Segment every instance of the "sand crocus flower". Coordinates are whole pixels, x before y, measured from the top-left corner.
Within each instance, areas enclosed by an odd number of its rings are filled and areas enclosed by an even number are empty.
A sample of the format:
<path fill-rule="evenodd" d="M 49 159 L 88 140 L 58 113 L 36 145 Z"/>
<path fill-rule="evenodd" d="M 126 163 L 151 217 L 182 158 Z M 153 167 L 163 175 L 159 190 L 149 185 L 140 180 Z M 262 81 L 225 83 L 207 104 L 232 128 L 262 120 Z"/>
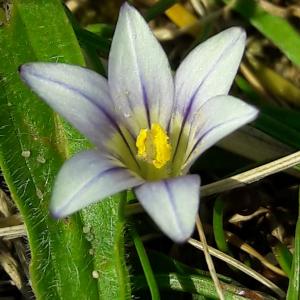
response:
<path fill-rule="evenodd" d="M 245 32 L 240 28 L 234 27 L 221 32 L 195 48 L 182 62 L 173 78 L 166 55 L 141 16 L 134 8 L 125 3 L 121 9 L 110 51 L 108 69 L 108 80 L 93 71 L 78 66 L 55 63 L 31 63 L 20 66 L 21 79 L 47 103 L 82 133 L 95 145 L 95 149 L 78 153 L 64 164 L 57 177 L 50 205 L 50 209 L 55 216 L 62 217 L 69 215 L 89 205 L 120 191 L 133 188 L 137 198 L 145 210 L 164 233 L 176 242 L 184 242 L 192 233 L 199 204 L 200 190 L 200 176 L 190 175 L 189 170 L 194 161 L 207 149 L 225 136 L 254 119 L 258 113 L 255 108 L 228 94 L 242 56 L 245 44 Z"/>

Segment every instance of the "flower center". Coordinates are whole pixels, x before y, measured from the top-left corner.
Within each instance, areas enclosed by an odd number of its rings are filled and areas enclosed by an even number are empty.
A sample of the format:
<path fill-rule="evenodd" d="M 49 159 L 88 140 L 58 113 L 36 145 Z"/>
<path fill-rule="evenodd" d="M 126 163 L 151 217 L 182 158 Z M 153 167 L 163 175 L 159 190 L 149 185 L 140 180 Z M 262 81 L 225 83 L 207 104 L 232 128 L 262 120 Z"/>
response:
<path fill-rule="evenodd" d="M 165 130 L 157 123 L 153 123 L 151 126 L 151 129 L 141 129 L 138 136 L 136 140 L 136 146 L 138 151 L 137 154 L 138 158 L 152 164 L 155 168 L 159 169 L 166 165 L 166 163 L 170 160 L 171 156 L 171 146 L 169 142 L 169 138 Z"/>

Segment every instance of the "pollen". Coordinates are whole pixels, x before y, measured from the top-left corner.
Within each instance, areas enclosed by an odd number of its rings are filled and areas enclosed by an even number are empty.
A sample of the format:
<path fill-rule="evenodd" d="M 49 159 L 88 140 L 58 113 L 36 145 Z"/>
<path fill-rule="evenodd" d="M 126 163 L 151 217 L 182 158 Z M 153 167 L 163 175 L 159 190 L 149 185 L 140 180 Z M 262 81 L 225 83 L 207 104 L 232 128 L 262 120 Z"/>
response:
<path fill-rule="evenodd" d="M 141 129 L 138 136 L 136 140 L 137 154 L 138 158 L 154 165 L 158 169 L 162 168 L 170 160 L 171 156 L 171 146 L 169 142 L 169 138 L 165 130 L 157 123 L 153 123 L 151 126 L 151 129 Z"/>

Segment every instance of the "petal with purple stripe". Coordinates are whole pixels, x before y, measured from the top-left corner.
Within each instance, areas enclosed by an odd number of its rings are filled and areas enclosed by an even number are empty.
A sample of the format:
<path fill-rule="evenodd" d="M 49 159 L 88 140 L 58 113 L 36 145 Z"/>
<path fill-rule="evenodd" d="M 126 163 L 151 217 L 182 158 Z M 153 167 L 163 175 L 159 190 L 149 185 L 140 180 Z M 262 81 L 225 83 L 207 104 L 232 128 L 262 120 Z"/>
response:
<path fill-rule="evenodd" d="M 60 114 L 82 133 L 86 136 L 97 146 L 102 146 L 109 137 L 119 129 L 112 114 L 112 104 L 110 100 L 108 85 L 106 79 L 91 70 L 77 66 L 64 64 L 48 63 L 29 63 L 20 66 L 20 75 L 23 81 L 47 103 L 51 107 Z"/>
<path fill-rule="evenodd" d="M 220 140 L 240 127 L 254 120 L 258 114 L 258 110 L 252 106 L 232 96 L 218 96 L 208 100 L 202 107 L 199 114 L 195 116 L 191 125 L 192 130 L 190 134 L 189 142 L 186 154 L 186 161 L 184 165 L 185 172 L 187 172 L 192 163 L 206 150 Z"/>
<path fill-rule="evenodd" d="M 150 127 L 152 123 L 159 123 L 162 127 L 166 128 L 170 118 L 173 105 L 173 79 L 167 58 L 163 50 L 151 32 L 141 15 L 132 7 L 126 2 L 121 8 L 119 17 L 114 36 L 109 57 L 108 80 L 111 94 L 117 111 L 123 123 L 127 125 L 132 133 L 138 134 L 140 129 Z"/>
<path fill-rule="evenodd" d="M 187 240 L 192 235 L 199 204 L 200 190 L 200 177 L 197 175 L 186 175 L 188 176 L 179 177 L 153 182 L 148 182 L 135 188 L 135 192 L 138 199 L 145 210 L 164 233 L 170 238 L 176 242 L 181 243 Z"/>
<path fill-rule="evenodd" d="M 96 151 L 89 151 L 81 152 L 74 156 L 64 164 L 57 176 L 54 187 L 50 204 L 50 210 L 55 217 L 60 218 L 71 214 L 89 205 L 121 191 L 142 184 L 143 180 L 114 160 L 107 157 Z"/>
<path fill-rule="evenodd" d="M 181 115 L 185 119 L 190 119 L 196 114 L 203 103 L 209 99 L 218 95 L 228 94 L 230 88 L 239 66 L 244 49 L 246 36 L 243 29 L 236 27 L 232 27 L 212 37 L 197 47 L 186 57 L 177 70 L 175 77 L 175 98 L 177 114 Z"/>

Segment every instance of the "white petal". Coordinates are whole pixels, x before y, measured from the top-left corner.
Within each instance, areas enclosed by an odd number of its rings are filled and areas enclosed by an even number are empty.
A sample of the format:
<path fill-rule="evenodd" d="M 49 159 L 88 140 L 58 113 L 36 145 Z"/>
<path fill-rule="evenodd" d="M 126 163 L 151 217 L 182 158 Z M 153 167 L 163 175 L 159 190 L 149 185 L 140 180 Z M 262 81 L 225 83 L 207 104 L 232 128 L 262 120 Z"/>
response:
<path fill-rule="evenodd" d="M 121 191 L 138 185 L 144 182 L 142 179 L 136 176 L 130 171 L 124 168 L 115 161 L 108 158 L 96 151 L 86 151 L 78 154 L 73 157 L 64 164 L 57 176 L 50 205 L 50 210 L 54 216 L 59 218 L 67 216 L 89 205 Z"/>
<path fill-rule="evenodd" d="M 185 170 L 188 170 L 197 157 L 214 144 L 240 127 L 254 120 L 258 114 L 258 110 L 252 106 L 232 96 L 218 96 L 208 100 L 203 106 L 202 106 L 198 115 L 195 115 L 191 126 L 192 130 L 187 151 Z"/>
<path fill-rule="evenodd" d="M 173 104 L 173 80 L 167 58 L 163 50 L 151 32 L 147 24 L 138 12 L 131 6 L 126 3 L 121 7 L 120 14 L 113 39 L 109 58 L 108 79 L 110 90 L 116 109 L 125 124 L 127 124 L 131 132 L 137 134 L 141 128 L 147 128 L 152 123 L 158 122 L 164 127 L 168 125 Z"/>
<path fill-rule="evenodd" d="M 192 235 L 199 204 L 200 190 L 200 179 L 198 175 L 188 175 L 186 176 L 173 178 L 155 182 L 148 182 L 136 188 L 135 189 L 136 196 L 146 211 L 162 231 L 170 238 L 176 242 L 181 243 L 187 240 Z"/>
<path fill-rule="evenodd" d="M 48 63 L 31 63 L 20 66 L 20 74 L 25 83 L 29 85 L 33 91 L 37 93 L 44 101 L 65 118 L 96 145 L 100 147 L 111 134 L 116 132 L 117 126 L 112 115 L 112 104 L 110 100 L 109 91 L 106 79 L 91 70 L 77 66 L 64 64 Z"/>
<path fill-rule="evenodd" d="M 244 49 L 246 36 L 243 29 L 236 27 L 232 27 L 212 37 L 197 47 L 186 57 L 177 70 L 175 78 L 175 92 L 176 110 L 178 114 L 182 115 L 184 119 L 192 118 L 193 114 L 197 113 L 202 104 L 209 99 L 218 95 L 223 95 L 228 94 L 230 88 L 237 71 Z"/>

